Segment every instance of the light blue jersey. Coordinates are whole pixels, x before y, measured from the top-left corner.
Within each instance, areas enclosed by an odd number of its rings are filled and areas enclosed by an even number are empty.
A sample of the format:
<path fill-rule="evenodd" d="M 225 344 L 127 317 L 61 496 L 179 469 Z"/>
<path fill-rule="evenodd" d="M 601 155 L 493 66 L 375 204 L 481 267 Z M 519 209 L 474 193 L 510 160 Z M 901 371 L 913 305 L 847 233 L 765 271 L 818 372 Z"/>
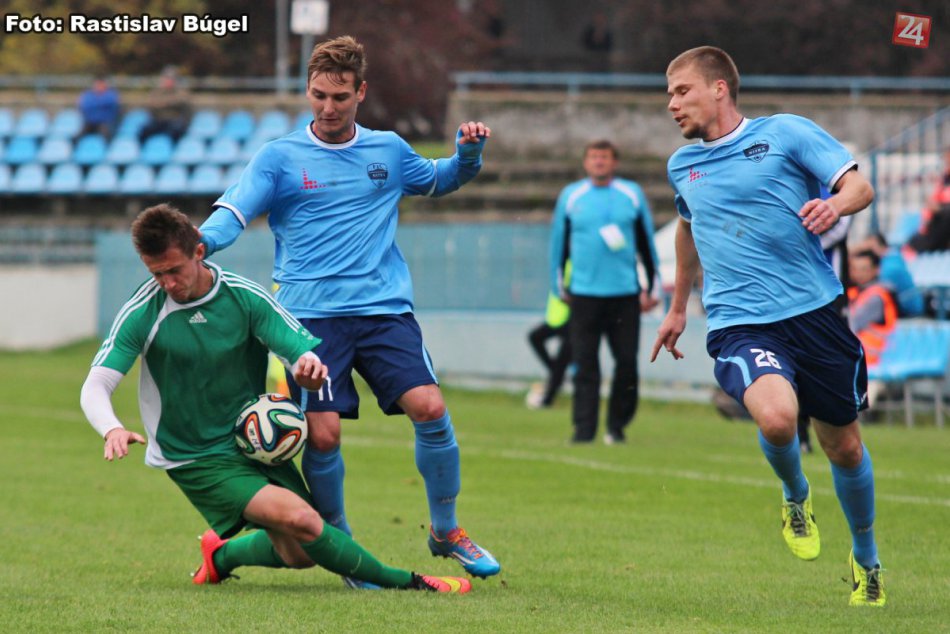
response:
<path fill-rule="evenodd" d="M 558 297 L 563 289 L 575 295 L 598 297 L 616 297 L 639 294 L 642 289 L 637 273 L 637 259 L 638 253 L 646 271 L 647 289 L 652 291 L 659 267 L 654 241 L 654 229 L 647 199 L 639 185 L 629 180 L 614 178 L 607 186 L 597 186 L 589 178 L 572 183 L 562 190 L 555 208 L 550 246 L 550 272 L 551 292 Z M 564 263 L 571 259 L 571 274 L 569 284 L 564 283 Z"/>
<path fill-rule="evenodd" d="M 299 319 L 359 315 L 399 314 L 413 310 L 413 292 L 409 269 L 395 241 L 399 200 L 405 195 L 441 195 L 455 190 L 479 171 L 481 143 L 466 144 L 450 159 L 431 160 L 422 158 L 396 133 L 376 131 L 356 125 L 354 138 L 342 144 L 329 144 L 318 139 L 308 126 L 267 144 L 255 155 L 238 180 L 215 202 L 216 211 L 200 228 L 210 252 L 229 246 L 252 219 L 266 213 L 276 244 L 273 278 L 279 285 L 277 299 Z"/>
<path fill-rule="evenodd" d="M 856 164 L 846 148 L 810 120 L 793 115 L 782 114 L 750 120 L 744 119 L 735 131 L 717 140 L 685 146 L 676 151 L 668 162 L 668 176 L 675 193 L 676 208 L 683 219 L 689 221 L 704 275 L 703 299 L 710 331 L 734 325 L 775 322 L 813 310 L 833 301 L 843 289 L 822 251 L 820 238 L 806 230 L 797 214 L 806 201 L 819 197 L 819 185 L 830 188 Z"/>

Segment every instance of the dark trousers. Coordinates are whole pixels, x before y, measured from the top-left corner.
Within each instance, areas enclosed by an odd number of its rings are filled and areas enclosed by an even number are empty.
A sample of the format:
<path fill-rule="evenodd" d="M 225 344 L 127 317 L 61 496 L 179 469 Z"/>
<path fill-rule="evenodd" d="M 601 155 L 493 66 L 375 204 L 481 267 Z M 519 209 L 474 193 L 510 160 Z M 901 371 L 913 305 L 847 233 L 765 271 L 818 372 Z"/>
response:
<path fill-rule="evenodd" d="M 607 412 L 607 431 L 616 436 L 623 437 L 623 429 L 633 420 L 638 404 L 638 371 L 637 362 L 640 320 L 640 306 L 638 295 L 604 298 L 573 295 L 571 301 L 571 339 L 576 367 L 573 409 L 574 440 L 585 441 L 595 438 L 598 423 L 601 376 L 599 354 L 601 337 L 605 336 L 615 364 Z"/>
<path fill-rule="evenodd" d="M 552 404 L 563 383 L 566 371 L 571 362 L 572 350 L 569 334 L 569 321 L 562 326 L 555 328 L 543 323 L 533 329 L 529 332 L 528 339 L 533 350 L 546 369 L 548 374 L 541 403 L 546 407 Z M 552 357 L 547 348 L 547 342 L 551 339 L 558 339 L 559 343 L 555 353 Z"/>

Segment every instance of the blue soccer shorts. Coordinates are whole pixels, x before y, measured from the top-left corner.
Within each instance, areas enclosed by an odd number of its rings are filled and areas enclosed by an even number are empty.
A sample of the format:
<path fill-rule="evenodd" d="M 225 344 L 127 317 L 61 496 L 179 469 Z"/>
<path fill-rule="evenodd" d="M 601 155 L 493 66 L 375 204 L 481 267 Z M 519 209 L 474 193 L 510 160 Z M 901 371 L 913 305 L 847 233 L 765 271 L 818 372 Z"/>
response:
<path fill-rule="evenodd" d="M 429 355 L 423 344 L 421 329 L 411 312 L 397 315 L 351 316 L 341 317 L 300 319 L 301 323 L 314 335 L 323 341 L 315 351 L 329 370 L 329 378 L 321 390 L 313 392 L 300 389 L 288 372 L 288 381 L 292 396 L 304 411 L 325 411 L 338 412 L 342 418 L 358 419 L 360 399 L 351 372 L 356 370 L 370 386 L 382 411 L 390 415 L 405 413 L 395 402 L 406 392 L 415 387 L 438 383 Z"/>
<path fill-rule="evenodd" d="M 861 344 L 842 318 L 830 305 L 774 323 L 730 326 L 710 332 L 707 337 L 707 351 L 715 361 L 715 376 L 721 388 L 742 403 L 745 391 L 757 378 L 766 374 L 778 374 L 786 378 L 797 392 L 801 413 L 836 426 L 843 426 L 855 421 L 858 411 L 867 408 L 867 369 Z"/>

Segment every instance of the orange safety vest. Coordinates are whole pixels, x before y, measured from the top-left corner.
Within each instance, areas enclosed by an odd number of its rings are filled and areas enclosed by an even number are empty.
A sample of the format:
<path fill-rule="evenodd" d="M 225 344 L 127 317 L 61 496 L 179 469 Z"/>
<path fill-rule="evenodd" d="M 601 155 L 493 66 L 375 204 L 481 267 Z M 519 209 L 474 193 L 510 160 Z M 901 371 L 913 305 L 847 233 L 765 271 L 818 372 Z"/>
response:
<path fill-rule="evenodd" d="M 873 323 L 864 329 L 856 333 L 863 346 L 868 365 L 874 365 L 878 363 L 881 354 L 886 344 L 888 335 L 894 330 L 898 319 L 898 311 L 897 306 L 890 292 L 883 286 L 879 284 L 873 284 L 861 289 L 854 287 L 848 289 L 848 298 L 853 311 L 857 311 L 861 306 L 873 297 L 878 297 L 882 300 L 884 317 L 883 323 Z"/>

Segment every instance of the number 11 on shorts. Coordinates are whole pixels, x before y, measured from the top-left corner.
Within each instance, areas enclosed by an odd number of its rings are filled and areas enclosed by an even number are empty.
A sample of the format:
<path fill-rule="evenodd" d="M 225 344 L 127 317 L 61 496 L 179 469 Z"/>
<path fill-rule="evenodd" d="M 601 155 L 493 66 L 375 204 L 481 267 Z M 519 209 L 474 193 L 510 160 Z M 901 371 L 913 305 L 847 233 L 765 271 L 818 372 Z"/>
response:
<path fill-rule="evenodd" d="M 892 39 L 893 44 L 918 48 L 927 48 L 929 44 L 932 20 L 929 16 L 920 15 L 898 12 L 896 14 Z"/>

